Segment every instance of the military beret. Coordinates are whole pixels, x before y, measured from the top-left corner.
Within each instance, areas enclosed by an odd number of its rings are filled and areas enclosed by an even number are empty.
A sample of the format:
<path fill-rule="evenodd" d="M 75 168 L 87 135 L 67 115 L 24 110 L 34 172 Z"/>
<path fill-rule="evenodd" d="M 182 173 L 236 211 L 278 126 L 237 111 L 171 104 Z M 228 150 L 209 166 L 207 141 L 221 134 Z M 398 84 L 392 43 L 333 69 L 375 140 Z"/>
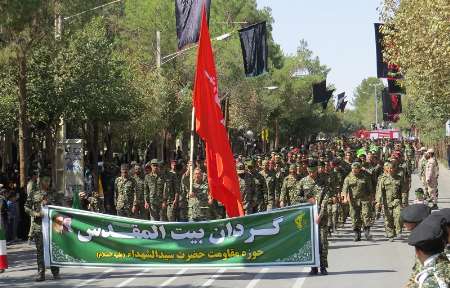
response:
<path fill-rule="evenodd" d="M 361 163 L 359 162 L 353 162 L 351 166 L 352 169 L 357 169 L 361 168 Z"/>
<path fill-rule="evenodd" d="M 289 166 L 289 170 L 293 170 L 297 169 L 297 165 L 296 164 L 292 164 Z"/>
<path fill-rule="evenodd" d="M 433 213 L 433 215 L 438 215 L 439 217 L 439 215 L 443 217 L 446 221 L 446 223 L 449 227 L 450 223 L 450 208 L 443 208 L 445 209 L 441 209 L 438 211 Z"/>
<path fill-rule="evenodd" d="M 402 210 L 400 215 L 401 219 L 405 222 L 412 223 L 419 223 L 421 222 L 430 215 L 431 211 L 431 210 L 427 205 L 421 204 L 412 204 L 414 205 L 410 205 Z"/>
<path fill-rule="evenodd" d="M 439 217 L 439 215 L 434 215 L 432 214 L 419 224 L 411 233 L 408 239 L 408 244 L 412 246 L 417 246 L 421 247 L 426 246 L 431 246 L 435 244 L 442 244 L 444 235 L 445 235 L 443 228 L 443 224 L 445 224 L 445 220 L 443 217 Z"/>
<path fill-rule="evenodd" d="M 152 159 L 150 162 L 151 165 L 158 165 L 161 163 L 157 160 L 159 159 Z"/>

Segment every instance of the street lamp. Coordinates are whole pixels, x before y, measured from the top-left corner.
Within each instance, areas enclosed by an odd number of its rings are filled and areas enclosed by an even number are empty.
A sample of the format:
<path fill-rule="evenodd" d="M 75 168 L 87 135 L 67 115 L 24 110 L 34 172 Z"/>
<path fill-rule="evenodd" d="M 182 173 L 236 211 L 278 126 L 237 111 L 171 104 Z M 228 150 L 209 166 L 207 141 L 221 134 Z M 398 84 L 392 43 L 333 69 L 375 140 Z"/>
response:
<path fill-rule="evenodd" d="M 384 89 L 384 85 L 382 83 L 379 83 L 370 85 L 369 86 L 374 88 L 374 92 L 375 108 L 375 123 L 377 130 L 378 128 L 378 101 L 377 88 L 379 87 L 383 87 Z"/>

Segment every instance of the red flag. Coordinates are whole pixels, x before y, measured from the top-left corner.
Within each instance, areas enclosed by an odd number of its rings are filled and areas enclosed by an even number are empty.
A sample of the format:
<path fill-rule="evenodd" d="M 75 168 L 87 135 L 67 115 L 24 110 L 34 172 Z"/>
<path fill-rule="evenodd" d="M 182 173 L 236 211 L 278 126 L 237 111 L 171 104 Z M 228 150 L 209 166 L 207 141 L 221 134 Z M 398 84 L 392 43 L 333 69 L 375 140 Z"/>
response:
<path fill-rule="evenodd" d="M 205 8 L 203 7 L 197 63 L 193 99 L 193 105 L 195 109 L 196 129 L 197 134 L 203 139 L 206 144 L 206 160 L 210 193 L 212 197 L 224 205 L 229 217 L 243 216 L 243 210 L 239 184 L 234 160 L 224 124 L 224 120 L 220 106 L 220 101 L 218 95 L 218 87 L 217 76 L 212 48 L 207 23 Z"/>

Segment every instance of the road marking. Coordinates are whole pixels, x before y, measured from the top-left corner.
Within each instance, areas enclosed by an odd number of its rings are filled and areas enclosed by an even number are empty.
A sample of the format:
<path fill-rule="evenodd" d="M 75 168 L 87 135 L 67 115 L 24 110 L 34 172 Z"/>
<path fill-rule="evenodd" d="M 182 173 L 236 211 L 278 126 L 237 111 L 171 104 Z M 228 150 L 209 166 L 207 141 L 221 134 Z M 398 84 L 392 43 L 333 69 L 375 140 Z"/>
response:
<path fill-rule="evenodd" d="M 127 285 L 135 280 L 140 276 L 148 272 L 149 270 L 150 272 L 150 268 L 147 268 L 137 274 L 135 275 L 137 276 L 127 279 L 124 281 L 115 286 L 116 287 L 123 287 Z"/>
<path fill-rule="evenodd" d="M 163 287 L 167 286 L 177 279 L 180 275 L 184 274 L 184 273 L 189 270 L 186 268 L 179 270 L 174 276 L 168 279 L 159 286 L 159 287 Z"/>
<path fill-rule="evenodd" d="M 219 269 L 216 274 L 211 276 L 212 277 L 208 279 L 201 287 L 207 287 L 211 285 L 218 277 L 226 271 L 226 269 L 222 268 L 223 269 Z"/>
<path fill-rule="evenodd" d="M 270 269 L 268 268 L 264 268 L 260 270 L 249 283 L 246 287 L 247 288 L 254 288 L 262 278 L 266 272 L 267 273 Z"/>
<path fill-rule="evenodd" d="M 94 281 L 98 279 L 104 275 L 109 273 L 115 270 L 114 268 L 109 268 L 111 269 L 108 269 L 101 273 L 96 275 L 96 276 L 83 282 L 76 286 L 77 287 L 81 287 L 85 286 Z"/>
<path fill-rule="evenodd" d="M 300 288 L 302 287 L 304 282 L 306 279 L 306 275 L 305 275 L 302 277 L 297 278 L 296 282 L 295 282 L 293 287 L 291 288 Z M 308 267 L 304 267 L 300 272 L 302 273 L 306 273 L 308 271 Z"/>

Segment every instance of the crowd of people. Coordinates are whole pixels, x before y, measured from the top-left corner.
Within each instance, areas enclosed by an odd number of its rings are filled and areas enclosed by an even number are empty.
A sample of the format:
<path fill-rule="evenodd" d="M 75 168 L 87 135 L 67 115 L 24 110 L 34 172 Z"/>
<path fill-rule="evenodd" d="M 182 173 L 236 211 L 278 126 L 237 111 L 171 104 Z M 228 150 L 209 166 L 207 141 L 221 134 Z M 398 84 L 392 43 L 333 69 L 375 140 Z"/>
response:
<path fill-rule="evenodd" d="M 438 188 L 439 167 L 432 149 L 427 149 L 416 142 L 384 140 L 365 140 L 354 138 L 346 139 L 338 138 L 325 141 L 318 141 L 297 147 L 284 148 L 279 151 L 248 157 L 236 155 L 236 166 L 245 215 L 305 203 L 318 204 L 319 212 L 316 221 L 319 225 L 320 267 L 311 268 L 310 275 L 327 275 L 328 236 L 342 228 L 350 218 L 355 241 L 372 239 L 371 228 L 377 219 L 383 217 L 387 241 L 402 240 L 404 236 L 403 227 L 413 231 L 409 238 L 409 243 L 415 246 L 419 261 L 415 268 L 419 278 L 411 282 L 415 285 L 429 281 L 448 281 L 450 273 L 444 277 L 428 272 L 427 276 L 422 272 L 432 266 L 437 271 L 450 271 L 448 261 L 438 257 L 440 263 L 421 261 L 432 252 L 443 252 L 447 244 L 448 211 L 438 209 Z M 192 190 L 190 184 L 191 162 L 183 162 L 181 156 L 166 166 L 156 159 L 143 163 L 133 162 L 120 164 L 120 168 L 105 164 L 103 175 L 112 176 L 99 178 L 101 189 L 94 188 L 92 174 L 86 172 L 85 189 L 78 194 L 81 209 L 143 219 L 169 221 L 201 221 L 226 218 L 224 207 L 210 196 L 205 163 L 201 157 L 197 157 L 193 169 Z M 61 204 L 50 188 L 50 179 L 45 171 L 40 171 L 33 175 L 27 187 L 27 199 L 24 210 L 31 216 L 32 222 L 29 236 L 33 238 L 38 249 L 38 282 L 45 279 L 45 270 L 42 257 L 41 210 L 42 203 Z M 9 213 L 15 213 L 14 196 L 3 195 L 0 199 L 2 219 L 10 237 L 14 238 L 14 228 L 10 228 Z M 432 220 L 421 219 L 408 222 L 405 216 L 416 213 L 413 207 L 426 207 L 429 214 L 434 211 Z M 412 172 L 417 171 L 424 187 L 416 190 L 416 199 L 409 199 Z M 51 270 L 57 279 L 60 273 L 56 267 Z M 3 213 L 9 214 L 3 218 Z"/>

